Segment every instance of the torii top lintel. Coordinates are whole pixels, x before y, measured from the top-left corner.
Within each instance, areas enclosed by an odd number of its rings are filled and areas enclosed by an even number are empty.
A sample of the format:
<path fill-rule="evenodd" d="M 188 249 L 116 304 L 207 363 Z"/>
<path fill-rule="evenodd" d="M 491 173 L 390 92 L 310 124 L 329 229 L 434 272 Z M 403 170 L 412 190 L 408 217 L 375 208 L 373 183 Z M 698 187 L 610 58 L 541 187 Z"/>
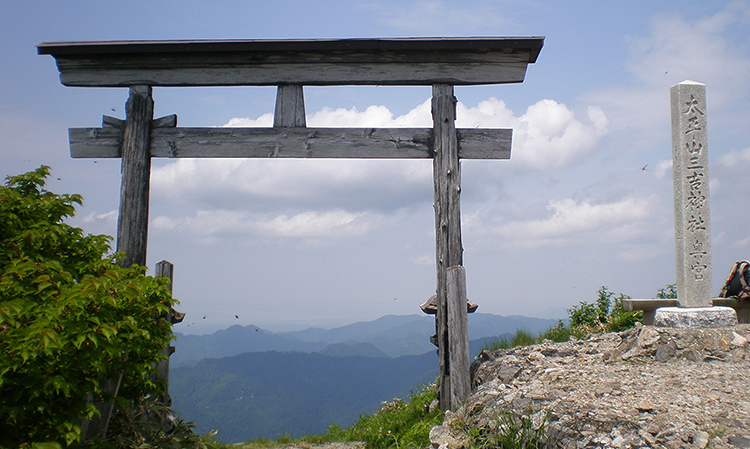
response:
<path fill-rule="evenodd" d="M 544 42 L 544 37 L 466 37 L 458 38 L 318 39 L 300 40 L 188 40 L 154 41 L 47 42 L 37 45 L 38 54 L 50 54 L 56 59 L 62 85 L 85 87 L 125 87 L 135 85 L 164 86 L 236 86 L 297 84 L 304 85 L 428 85 L 440 84 L 465 85 L 517 83 L 524 81 L 527 65 L 536 61 Z"/>

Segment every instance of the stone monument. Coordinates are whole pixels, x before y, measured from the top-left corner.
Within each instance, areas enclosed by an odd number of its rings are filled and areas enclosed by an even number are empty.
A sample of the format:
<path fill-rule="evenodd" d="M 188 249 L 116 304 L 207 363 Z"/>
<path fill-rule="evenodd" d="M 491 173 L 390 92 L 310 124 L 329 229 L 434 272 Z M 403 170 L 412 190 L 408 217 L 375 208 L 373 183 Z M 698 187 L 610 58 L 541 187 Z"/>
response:
<path fill-rule="evenodd" d="M 708 160 L 707 153 L 707 126 L 705 84 L 689 81 L 685 81 L 670 87 L 675 228 L 677 299 L 677 307 L 664 307 L 657 309 L 654 325 L 668 327 L 714 327 L 731 326 L 737 324 L 737 315 L 732 307 L 713 307 L 712 294 Z"/>

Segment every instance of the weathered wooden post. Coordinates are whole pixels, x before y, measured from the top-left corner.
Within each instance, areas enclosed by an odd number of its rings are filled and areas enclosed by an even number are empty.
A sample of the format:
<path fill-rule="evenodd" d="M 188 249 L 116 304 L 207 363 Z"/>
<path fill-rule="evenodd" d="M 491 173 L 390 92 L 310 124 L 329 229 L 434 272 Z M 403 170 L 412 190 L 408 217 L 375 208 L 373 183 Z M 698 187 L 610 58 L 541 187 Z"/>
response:
<path fill-rule="evenodd" d="M 274 127 L 306 127 L 306 123 L 303 88 L 303 85 L 279 85 L 277 88 L 277 94 L 274 117 Z"/>
<path fill-rule="evenodd" d="M 440 373 L 439 386 L 441 408 L 456 410 L 470 393 L 469 366 L 468 342 L 465 278 L 462 258 L 463 250 L 461 238 L 460 195 L 461 174 L 455 123 L 456 100 L 452 85 L 439 84 L 433 85 L 432 107 L 434 139 L 433 178 L 435 187 L 434 198 L 436 237 L 437 305 L 436 324 Z"/>
<path fill-rule="evenodd" d="M 157 362 L 155 381 L 164 385 L 164 390 L 163 395 L 156 401 L 166 406 L 171 406 L 171 399 L 168 393 L 169 369 L 169 358 L 175 350 L 174 346 L 168 343 L 166 347 L 163 349 L 162 353 L 166 358 Z M 154 277 L 166 277 L 169 281 L 168 287 L 171 293 L 174 277 L 174 265 L 166 260 L 162 260 L 156 264 Z M 170 310 L 169 316 L 165 317 L 172 324 L 183 321 L 181 315 L 176 321 L 175 310 Z"/>
<path fill-rule="evenodd" d="M 130 87 L 130 93 L 126 105 L 126 119 L 121 150 L 122 164 L 122 173 L 120 203 L 118 219 L 117 250 L 126 253 L 119 264 L 125 268 L 135 264 L 142 266 L 146 266 L 146 258 L 148 227 L 151 159 L 150 147 L 153 113 L 152 86 L 139 85 Z"/>

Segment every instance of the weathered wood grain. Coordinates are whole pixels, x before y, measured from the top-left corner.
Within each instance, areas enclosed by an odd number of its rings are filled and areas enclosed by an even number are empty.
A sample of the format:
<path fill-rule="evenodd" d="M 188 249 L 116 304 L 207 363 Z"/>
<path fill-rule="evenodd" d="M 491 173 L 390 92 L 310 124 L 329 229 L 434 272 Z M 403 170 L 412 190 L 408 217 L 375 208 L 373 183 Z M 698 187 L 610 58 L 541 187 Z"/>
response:
<path fill-rule="evenodd" d="M 121 266 L 128 267 L 134 264 L 142 266 L 146 264 L 149 206 L 151 156 L 149 152 L 153 115 L 153 107 L 152 90 L 150 86 L 132 86 L 130 90 L 130 95 L 126 105 L 127 116 L 122 145 L 122 176 L 117 238 L 117 251 L 124 251 L 124 256 L 119 262 Z"/>
<path fill-rule="evenodd" d="M 515 83 L 524 81 L 527 64 L 535 62 L 544 42 L 542 37 L 516 38 L 493 38 L 350 39 L 332 40 L 229 41 L 83 42 L 56 42 L 39 44 L 39 54 L 49 54 L 55 57 L 63 84 L 70 86 L 111 87 L 145 84 L 156 86 L 207 86 L 300 84 L 305 85 L 430 85 L 438 83 L 457 85 Z"/>
<path fill-rule="evenodd" d="M 336 85 L 430 85 L 434 83 L 449 83 L 455 85 L 470 85 L 520 83 L 524 81 L 527 63 L 487 63 L 445 64 L 436 63 L 408 64 L 312 64 L 258 65 L 247 67 L 192 68 L 179 70 L 167 69 L 128 69 L 90 70 L 78 67 L 64 69 L 71 64 L 58 64 L 63 71 L 60 76 L 61 84 L 72 87 L 123 87 L 135 82 L 145 82 L 154 86 L 182 87 L 205 86 L 268 86 L 282 83 L 319 86 Z"/>
<path fill-rule="evenodd" d="M 169 358 L 176 348 L 168 343 L 161 353 L 167 358 L 157 361 L 156 368 L 155 381 L 165 386 L 163 392 L 159 397 L 155 398 L 156 402 L 168 407 L 172 405 L 168 390 L 169 374 Z M 174 271 L 174 264 L 166 260 L 162 260 L 156 264 L 155 269 L 154 276 L 167 278 L 169 281 L 168 287 L 171 293 L 173 289 Z M 172 316 L 166 316 L 162 318 L 171 320 Z M 166 418 L 166 412 L 162 412 L 162 418 Z M 169 315 L 173 315 L 171 310 Z"/>
<path fill-rule="evenodd" d="M 461 266 L 453 266 L 446 269 L 447 315 L 447 324 L 449 335 L 450 386 L 450 400 L 451 410 L 456 410 L 461 406 L 471 393 L 470 376 L 470 362 L 468 328 L 466 282 L 465 269 Z"/>
<path fill-rule="evenodd" d="M 300 158 L 433 158 L 433 130 L 424 128 L 164 128 L 153 128 L 150 153 L 152 157 L 231 158 L 277 157 Z M 510 159 L 512 129 L 459 129 L 458 134 L 459 157 L 465 159 Z M 115 128 L 70 128 L 69 135 L 71 156 L 75 158 L 110 158 L 119 157 L 123 132 Z"/>
<path fill-rule="evenodd" d="M 462 252 L 460 218 L 460 168 L 458 144 L 455 123 L 455 109 L 457 101 L 453 94 L 453 85 L 434 85 L 432 93 L 432 106 L 434 146 L 433 171 L 436 237 L 437 309 L 436 321 L 440 363 L 440 405 L 443 410 L 451 409 L 456 410 L 459 402 L 465 400 L 463 385 L 468 382 L 469 370 L 469 363 L 463 364 L 463 356 L 451 354 L 452 341 L 460 341 L 464 339 L 463 332 L 467 333 L 464 338 L 468 339 L 468 328 L 453 329 L 449 323 L 448 308 L 460 308 L 466 316 L 466 299 L 464 294 L 463 303 L 449 305 L 448 301 L 458 301 L 456 296 L 448 297 L 447 274 L 448 267 L 462 266 Z"/>
<path fill-rule="evenodd" d="M 274 117 L 274 127 L 306 127 L 303 85 L 280 85 L 277 89 L 277 93 Z"/>
<path fill-rule="evenodd" d="M 177 114 L 172 114 L 166 116 L 155 119 L 152 123 L 153 128 L 173 128 L 177 126 Z"/>

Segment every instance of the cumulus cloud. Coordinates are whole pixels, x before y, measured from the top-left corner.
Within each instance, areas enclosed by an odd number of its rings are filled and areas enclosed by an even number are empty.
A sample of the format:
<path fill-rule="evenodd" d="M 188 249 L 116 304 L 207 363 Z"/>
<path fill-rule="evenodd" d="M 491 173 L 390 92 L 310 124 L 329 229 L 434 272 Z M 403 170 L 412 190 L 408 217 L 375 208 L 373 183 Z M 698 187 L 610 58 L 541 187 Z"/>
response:
<path fill-rule="evenodd" d="M 384 106 L 370 106 L 364 111 L 359 111 L 355 108 L 347 109 L 343 108 L 331 109 L 326 107 L 307 118 L 308 126 L 315 127 L 370 127 L 374 128 L 397 127 L 432 127 L 431 112 L 431 101 L 427 100 L 406 114 L 394 118 L 390 110 Z"/>
<path fill-rule="evenodd" d="M 498 224 L 488 224 L 477 221 L 470 221 L 465 227 L 481 234 L 500 237 L 511 247 L 530 248 L 544 246 L 567 246 L 594 239 L 611 242 L 625 242 L 644 232 L 643 224 L 650 218 L 655 198 L 627 198 L 607 203 L 596 203 L 568 198 L 548 202 L 547 216 L 536 219 L 521 219 Z"/>
<path fill-rule="evenodd" d="M 494 98 L 490 98 L 470 108 L 458 103 L 456 127 L 469 128 L 481 127 L 492 128 L 513 128 L 513 148 L 511 158 L 512 163 L 525 168 L 538 170 L 564 166 L 592 152 L 602 137 L 607 136 L 609 121 L 602 109 L 596 106 L 590 106 L 587 110 L 588 123 L 582 122 L 575 117 L 575 113 L 565 105 L 550 99 L 544 99 L 528 107 L 525 113 L 516 117 L 512 110 L 508 109 L 503 101 Z"/>
<path fill-rule="evenodd" d="M 431 167 L 424 161 L 387 161 L 313 160 L 299 161 L 260 159 L 251 160 L 229 159 L 200 160 L 179 159 L 153 169 L 152 182 L 155 189 L 173 200 L 187 195 L 200 196 L 210 192 L 215 198 L 217 190 L 248 195 L 283 200 L 301 197 L 308 201 L 314 196 L 342 197 L 348 192 L 356 193 L 359 199 L 362 192 L 355 187 L 367 185 L 379 191 L 393 190 L 395 179 L 400 187 L 411 188 L 418 184 L 424 186 L 431 183 Z M 607 134 L 608 120 L 600 108 L 593 106 L 587 110 L 588 123 L 578 120 L 573 112 L 563 104 L 547 99 L 530 106 L 524 115 L 516 116 L 502 101 L 492 98 L 472 107 L 459 103 L 457 107 L 457 126 L 469 128 L 481 127 L 496 128 L 508 127 L 514 129 L 514 146 L 512 160 L 516 165 L 529 169 L 540 169 L 563 166 L 593 151 L 600 139 Z M 396 117 L 384 106 L 370 106 L 366 110 L 325 108 L 308 116 L 309 126 L 370 127 L 432 127 L 430 104 L 428 100 L 403 115 Z M 271 114 L 266 114 L 256 119 L 234 118 L 225 126 L 268 126 L 272 121 Z"/>
<path fill-rule="evenodd" d="M 362 235 L 369 231 L 374 225 L 373 221 L 364 212 L 352 213 L 341 210 L 323 212 L 309 211 L 292 216 L 280 215 L 270 220 L 256 222 L 257 228 L 272 236 L 291 237 L 334 237 Z"/>
<path fill-rule="evenodd" d="M 306 211 L 290 216 L 283 214 L 272 216 L 256 214 L 246 211 L 216 210 L 198 210 L 194 216 L 176 219 L 166 216 L 158 216 L 151 221 L 151 228 L 157 231 L 188 230 L 194 237 L 208 242 L 218 238 L 284 237 L 299 238 L 342 238 L 363 235 L 380 224 L 384 220 L 379 215 L 365 212 L 351 213 L 343 210 L 321 211 Z"/>
<path fill-rule="evenodd" d="M 238 117 L 230 119 L 228 123 L 223 126 L 226 127 L 269 127 L 273 126 L 274 113 L 268 113 L 262 115 L 256 119 L 244 118 L 238 118 Z"/>
<path fill-rule="evenodd" d="M 248 230 L 286 236 L 334 235 L 345 229 L 344 234 L 365 233 L 372 229 L 372 223 L 363 221 L 361 217 L 372 217 L 373 212 L 391 214 L 402 208 L 414 207 L 432 201 L 432 168 L 429 160 L 392 160 L 368 161 L 344 160 L 210 159 L 177 159 L 152 168 L 152 185 L 155 199 L 175 203 L 195 203 L 202 212 L 184 221 L 159 216 L 152 224 L 162 230 L 181 225 L 188 226 L 202 235 Z M 565 105 L 548 98 L 531 105 L 522 115 L 517 115 L 500 100 L 491 98 L 472 107 L 457 103 L 457 127 L 513 128 L 514 132 L 512 163 L 519 170 L 541 170 L 569 165 L 591 153 L 608 131 L 608 120 L 600 107 L 588 107 L 586 120 L 579 120 L 574 112 Z M 364 110 L 324 108 L 307 116 L 308 127 L 432 127 L 430 99 L 397 117 L 385 106 L 372 105 Z M 234 118 L 224 126 L 272 126 L 272 114 L 266 114 L 255 119 Z M 267 221 L 255 221 L 243 215 L 249 201 L 256 211 L 278 214 Z M 206 214 L 215 214 L 212 219 L 205 218 Z M 322 212 L 338 209 L 338 213 Z"/>

